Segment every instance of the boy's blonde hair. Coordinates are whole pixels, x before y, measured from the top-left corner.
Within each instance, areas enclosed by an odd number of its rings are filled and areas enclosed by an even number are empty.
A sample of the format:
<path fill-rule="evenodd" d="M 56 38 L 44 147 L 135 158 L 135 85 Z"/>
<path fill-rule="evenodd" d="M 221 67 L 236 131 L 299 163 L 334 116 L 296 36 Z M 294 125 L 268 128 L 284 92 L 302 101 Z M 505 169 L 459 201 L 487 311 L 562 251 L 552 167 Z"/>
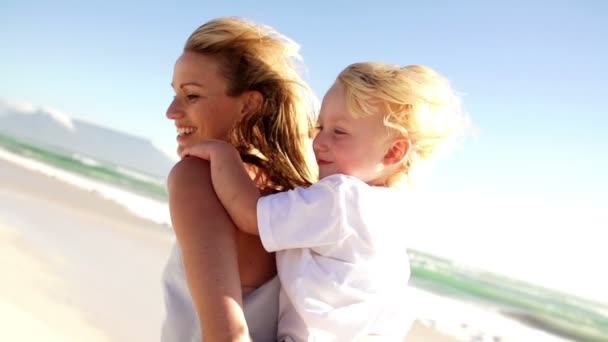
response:
<path fill-rule="evenodd" d="M 383 115 L 385 124 L 396 137 L 407 138 L 410 142 L 410 149 L 407 155 L 387 181 L 387 186 L 398 186 L 406 180 L 411 183 L 411 171 L 421 161 L 430 159 L 447 142 L 460 135 L 466 125 L 466 117 L 461 109 L 459 97 L 454 93 L 447 80 L 430 68 L 420 65 L 401 66 L 382 63 L 369 62 L 367 63 L 356 63 L 349 66 L 340 73 L 337 79 L 345 88 L 347 106 L 350 112 L 357 117 L 378 114 Z"/>
<path fill-rule="evenodd" d="M 247 91 L 259 91 L 264 98 L 259 111 L 245 114 L 234 126 L 229 141 L 239 149 L 245 161 L 260 167 L 271 184 L 268 186 L 277 191 L 310 185 L 316 178 L 309 165 L 309 140 L 314 121 L 316 97 L 300 76 L 296 67 L 296 62 L 300 61 L 299 45 L 270 27 L 257 24 L 238 18 L 224 17 L 209 21 L 194 31 L 187 41 L 184 51 L 200 53 L 216 58 L 220 65 L 221 72 L 228 82 L 227 96 L 237 96 Z"/>

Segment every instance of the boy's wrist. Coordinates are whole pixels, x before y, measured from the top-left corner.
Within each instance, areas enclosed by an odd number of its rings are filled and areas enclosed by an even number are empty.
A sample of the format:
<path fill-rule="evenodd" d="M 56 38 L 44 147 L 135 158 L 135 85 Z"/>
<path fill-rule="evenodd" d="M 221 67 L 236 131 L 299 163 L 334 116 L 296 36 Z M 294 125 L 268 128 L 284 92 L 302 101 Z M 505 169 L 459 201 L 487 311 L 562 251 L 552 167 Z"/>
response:
<path fill-rule="evenodd" d="M 222 141 L 216 145 L 214 149 L 217 154 L 220 158 L 237 161 L 241 162 L 241 158 L 239 153 L 237 149 L 231 144 L 227 142 Z"/>
<path fill-rule="evenodd" d="M 234 154 L 238 155 L 238 152 L 234 146 L 227 142 L 219 140 L 212 140 L 208 142 L 210 160 L 217 159 L 217 158 L 222 159 L 226 159 L 226 157 L 230 157 Z"/>

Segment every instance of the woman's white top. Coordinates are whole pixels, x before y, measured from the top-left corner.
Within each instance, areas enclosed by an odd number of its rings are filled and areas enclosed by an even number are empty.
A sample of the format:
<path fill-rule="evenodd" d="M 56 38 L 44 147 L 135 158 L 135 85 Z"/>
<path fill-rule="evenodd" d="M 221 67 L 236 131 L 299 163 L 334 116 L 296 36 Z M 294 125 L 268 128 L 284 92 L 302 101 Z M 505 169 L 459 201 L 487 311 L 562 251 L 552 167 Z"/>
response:
<path fill-rule="evenodd" d="M 163 273 L 162 282 L 165 302 L 166 314 L 161 333 L 161 342 L 202 342 L 200 325 L 187 284 L 179 245 L 175 243 Z M 280 285 L 277 276 L 270 281 L 247 295 L 243 301 L 245 315 L 252 340 L 258 342 L 272 342 L 276 341 L 279 289 Z"/>

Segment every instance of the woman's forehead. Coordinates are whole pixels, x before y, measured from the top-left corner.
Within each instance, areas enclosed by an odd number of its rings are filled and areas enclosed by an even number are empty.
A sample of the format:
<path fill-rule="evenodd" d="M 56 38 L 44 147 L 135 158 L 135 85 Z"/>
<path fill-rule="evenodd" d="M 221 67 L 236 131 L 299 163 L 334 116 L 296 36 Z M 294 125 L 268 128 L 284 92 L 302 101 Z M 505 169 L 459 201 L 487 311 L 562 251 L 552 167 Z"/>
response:
<path fill-rule="evenodd" d="M 178 59 L 175 64 L 173 76 L 173 81 L 172 86 L 176 89 L 188 85 L 213 88 L 214 87 L 224 87 L 227 83 L 220 73 L 219 64 L 215 58 L 207 55 L 191 52 L 184 52 Z"/>

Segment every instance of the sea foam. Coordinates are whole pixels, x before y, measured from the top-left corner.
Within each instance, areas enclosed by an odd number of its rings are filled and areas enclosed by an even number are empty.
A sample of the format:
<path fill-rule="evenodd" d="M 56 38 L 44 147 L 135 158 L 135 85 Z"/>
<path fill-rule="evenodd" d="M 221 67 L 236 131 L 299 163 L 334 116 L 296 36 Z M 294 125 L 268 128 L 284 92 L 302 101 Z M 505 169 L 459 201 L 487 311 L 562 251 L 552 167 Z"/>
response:
<path fill-rule="evenodd" d="M 124 207 L 135 215 L 159 224 L 170 225 L 170 219 L 168 205 L 166 202 L 150 198 L 130 192 L 115 186 L 110 185 L 71 173 L 38 161 L 31 159 L 0 149 L 0 158 L 13 163 L 17 164 L 30 170 L 38 172 L 57 179 L 68 184 L 87 190 L 96 192 L 103 198 L 114 202 Z"/>

